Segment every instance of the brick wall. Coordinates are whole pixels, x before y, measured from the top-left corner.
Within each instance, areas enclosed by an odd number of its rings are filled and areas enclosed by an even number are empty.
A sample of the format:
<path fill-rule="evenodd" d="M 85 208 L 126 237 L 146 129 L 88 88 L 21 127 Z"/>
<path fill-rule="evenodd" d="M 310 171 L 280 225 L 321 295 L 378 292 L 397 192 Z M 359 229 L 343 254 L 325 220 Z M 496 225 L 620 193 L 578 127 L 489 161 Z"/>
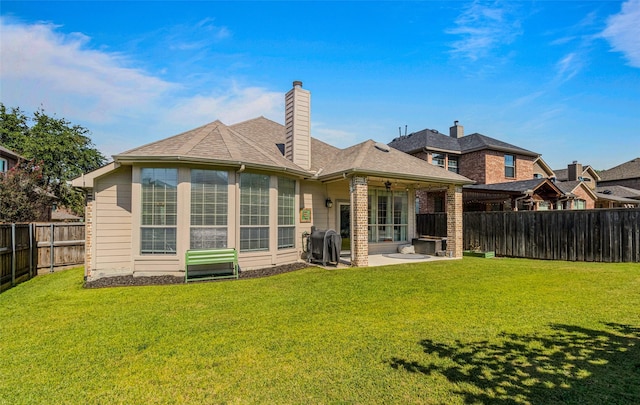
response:
<path fill-rule="evenodd" d="M 595 201 L 591 195 L 581 187 L 578 187 L 572 191 L 579 199 L 585 200 L 586 204 L 586 209 L 591 209 L 595 208 Z"/>
<path fill-rule="evenodd" d="M 364 267 L 368 266 L 368 185 L 367 178 L 355 176 L 351 180 L 350 186 L 351 190 L 352 234 L 352 250 L 351 255 L 352 261 L 352 265 L 358 267 Z"/>
<path fill-rule="evenodd" d="M 85 276 L 89 279 L 91 275 L 92 265 L 92 257 L 93 227 L 94 217 L 93 219 L 94 207 L 95 202 L 91 199 L 88 199 L 86 204 L 85 211 Z"/>
<path fill-rule="evenodd" d="M 460 174 L 473 180 L 481 184 L 490 184 L 521 180 L 528 180 L 533 178 L 534 168 L 534 157 L 519 155 L 515 155 L 515 161 L 516 165 L 515 172 L 515 178 L 505 176 L 505 164 L 504 157 L 505 153 L 497 151 L 487 150 L 483 150 L 464 154 L 460 159 Z"/>

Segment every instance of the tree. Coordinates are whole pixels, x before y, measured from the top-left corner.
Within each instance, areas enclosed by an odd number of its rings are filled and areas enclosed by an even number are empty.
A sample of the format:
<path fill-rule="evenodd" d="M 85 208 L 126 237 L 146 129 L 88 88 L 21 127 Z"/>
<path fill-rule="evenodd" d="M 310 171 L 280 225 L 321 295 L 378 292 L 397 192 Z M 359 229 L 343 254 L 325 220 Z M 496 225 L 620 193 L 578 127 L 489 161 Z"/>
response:
<path fill-rule="evenodd" d="M 82 194 L 68 185 L 67 181 L 100 167 L 106 162 L 106 158 L 94 146 L 89 136 L 91 131 L 81 126 L 72 124 L 63 118 L 49 117 L 42 108 L 37 111 L 30 118 L 18 108 L 8 109 L 0 102 L 0 143 L 29 159 L 34 159 L 41 163 L 44 188 L 59 198 L 59 204 L 74 211 L 77 215 L 82 215 L 84 202 Z"/>
<path fill-rule="evenodd" d="M 21 162 L 4 173 L 0 175 L 0 209 L 0 222 L 29 222 L 47 220 L 50 207 L 55 197 L 51 194 L 45 191 L 45 185 L 42 173 L 42 168 L 33 161 Z"/>

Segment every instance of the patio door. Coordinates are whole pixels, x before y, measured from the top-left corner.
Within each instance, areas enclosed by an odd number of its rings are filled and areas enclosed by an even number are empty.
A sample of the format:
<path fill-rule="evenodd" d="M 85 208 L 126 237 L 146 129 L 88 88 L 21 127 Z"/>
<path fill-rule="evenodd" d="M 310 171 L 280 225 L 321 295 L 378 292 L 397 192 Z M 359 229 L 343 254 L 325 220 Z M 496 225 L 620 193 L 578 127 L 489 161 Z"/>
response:
<path fill-rule="evenodd" d="M 339 231 L 342 241 L 341 252 L 350 251 L 350 238 L 351 234 L 350 217 L 350 203 L 346 202 L 341 202 L 338 207 L 339 211 Z"/>

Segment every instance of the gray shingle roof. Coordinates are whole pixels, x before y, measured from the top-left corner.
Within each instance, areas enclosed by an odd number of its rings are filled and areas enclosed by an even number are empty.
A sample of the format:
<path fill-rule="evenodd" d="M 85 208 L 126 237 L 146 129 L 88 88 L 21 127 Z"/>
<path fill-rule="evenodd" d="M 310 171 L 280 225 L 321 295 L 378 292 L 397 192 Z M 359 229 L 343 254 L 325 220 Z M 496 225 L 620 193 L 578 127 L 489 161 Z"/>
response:
<path fill-rule="evenodd" d="M 429 150 L 443 151 L 462 154 L 485 149 L 495 150 L 528 156 L 532 156 L 536 157 L 540 154 L 478 133 L 469 134 L 460 138 L 455 138 L 441 133 L 436 130 L 426 129 L 418 132 L 396 138 L 388 145 L 407 153 L 413 153 L 421 150 L 426 147 Z"/>
<path fill-rule="evenodd" d="M 326 179 L 347 173 L 358 173 L 376 175 L 386 174 L 395 178 L 404 179 L 426 180 L 440 182 L 452 182 L 458 184 L 470 184 L 474 182 L 465 177 L 428 163 L 425 161 L 390 147 L 385 148 L 383 144 L 379 144 L 371 139 L 340 151 L 317 176 L 321 179 Z"/>
<path fill-rule="evenodd" d="M 376 142 L 370 140 L 346 149 L 339 149 L 311 137 L 311 171 L 306 171 L 284 157 L 277 144 L 285 144 L 285 126 L 262 117 L 250 120 L 228 126 L 218 120 L 192 130 L 124 152 L 114 157 L 116 161 L 173 160 L 190 161 L 237 165 L 243 164 L 250 168 L 256 167 L 268 170 L 285 170 L 306 177 L 316 177 L 322 180 L 350 173 L 385 176 L 402 179 L 460 184 L 469 184 L 474 182 L 465 177 L 430 164 L 425 161 L 391 148 L 385 152 L 376 147 Z"/>
<path fill-rule="evenodd" d="M 640 200 L 640 190 L 635 189 L 627 187 L 616 185 L 610 186 L 597 186 L 594 192 L 610 196 L 612 195 L 620 197 L 635 199 Z"/>
<path fill-rule="evenodd" d="M 638 157 L 622 164 L 609 169 L 599 173 L 602 181 L 618 180 L 623 179 L 636 178 L 640 177 L 640 157 Z"/>
<path fill-rule="evenodd" d="M 571 193 L 581 184 L 581 181 L 556 181 L 555 184 L 564 194 Z"/>
<path fill-rule="evenodd" d="M 530 179 L 528 180 L 514 181 L 510 182 L 487 184 L 469 185 L 465 185 L 463 189 L 494 191 L 500 192 L 517 193 L 515 192 L 523 193 L 528 190 L 535 190 L 542 185 L 547 183 L 553 186 L 551 187 L 558 188 L 552 182 L 547 179 Z"/>

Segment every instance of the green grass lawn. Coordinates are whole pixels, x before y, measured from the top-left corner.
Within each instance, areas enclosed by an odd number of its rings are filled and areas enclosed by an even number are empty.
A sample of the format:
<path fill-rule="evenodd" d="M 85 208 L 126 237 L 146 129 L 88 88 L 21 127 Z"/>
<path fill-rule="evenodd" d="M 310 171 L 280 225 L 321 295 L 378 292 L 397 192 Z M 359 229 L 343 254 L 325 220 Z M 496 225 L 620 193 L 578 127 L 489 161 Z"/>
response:
<path fill-rule="evenodd" d="M 640 266 L 636 264 L 603 264 L 521 260 L 465 258 L 461 260 L 370 268 L 330 270 L 311 268 L 268 278 L 166 286 L 83 289 L 81 268 L 38 277 L 0 294 L 0 403 L 80 404 L 229 403 L 390 403 L 453 404 L 457 403 L 618 404 L 640 403 Z"/>

